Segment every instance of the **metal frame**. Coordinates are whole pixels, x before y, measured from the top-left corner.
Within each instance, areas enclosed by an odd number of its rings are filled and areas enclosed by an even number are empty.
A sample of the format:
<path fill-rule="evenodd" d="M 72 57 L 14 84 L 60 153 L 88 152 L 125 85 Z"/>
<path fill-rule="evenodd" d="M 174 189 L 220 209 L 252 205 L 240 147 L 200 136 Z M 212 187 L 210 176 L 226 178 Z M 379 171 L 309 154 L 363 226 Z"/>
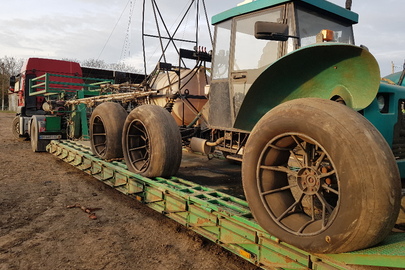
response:
<path fill-rule="evenodd" d="M 80 77 L 46 73 L 43 75 L 29 80 L 29 96 L 42 96 L 57 95 L 68 92 L 75 93 L 82 90 L 86 89 L 89 91 L 98 90 L 102 84 L 111 84 L 113 80 L 107 80 L 90 78 L 86 78 Z M 66 82 L 54 80 L 51 80 L 51 78 L 64 78 L 78 80 L 91 80 L 96 82 L 90 84 L 80 83 Z M 96 91 L 95 95 L 99 95 L 99 91 Z M 61 87 L 55 87 L 59 85 Z"/>
<path fill-rule="evenodd" d="M 395 267 L 402 268 L 405 264 L 405 233 L 392 234 L 379 246 L 365 250 L 341 254 L 310 254 L 285 243 L 264 231 L 253 219 L 246 201 L 234 197 L 180 178 L 173 177 L 169 179 L 161 178 L 146 178 L 128 171 L 125 164 L 119 161 L 107 162 L 99 159 L 92 154 L 90 148 L 76 142 L 68 141 L 52 141 L 47 147 L 47 151 L 66 162 L 91 175 L 97 179 L 174 220 L 263 269 L 350 269 L 360 266 Z"/>

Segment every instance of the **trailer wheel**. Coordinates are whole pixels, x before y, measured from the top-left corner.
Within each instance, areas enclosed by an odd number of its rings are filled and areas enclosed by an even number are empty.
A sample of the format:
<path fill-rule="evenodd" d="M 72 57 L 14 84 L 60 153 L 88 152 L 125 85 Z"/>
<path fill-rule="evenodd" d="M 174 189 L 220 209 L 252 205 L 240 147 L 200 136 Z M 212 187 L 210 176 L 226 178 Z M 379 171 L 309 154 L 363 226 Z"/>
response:
<path fill-rule="evenodd" d="M 20 133 L 20 117 L 16 116 L 13 120 L 12 125 L 12 132 L 15 139 L 22 140 L 26 139 L 26 136 L 21 136 Z"/>
<path fill-rule="evenodd" d="M 291 101 L 281 104 L 266 114 L 255 126 L 247 142 L 242 167 L 242 177 L 245 194 L 253 215 L 259 224 L 271 234 L 286 242 L 309 252 L 322 253 L 334 253 L 347 252 L 372 246 L 383 240 L 393 228 L 399 212 L 401 189 L 399 172 L 393 155 L 386 141 L 370 122 L 352 109 L 332 101 L 312 98 L 305 98 Z"/>
<path fill-rule="evenodd" d="M 50 140 L 44 140 L 46 139 L 41 140 L 39 137 L 39 121 L 41 121 L 45 119 L 45 117 L 43 116 L 32 116 L 30 128 L 30 133 L 31 147 L 34 153 L 35 152 L 44 152 L 46 151 L 46 147 L 50 142 Z"/>
<path fill-rule="evenodd" d="M 91 147 L 93 154 L 103 159 L 123 158 L 121 139 L 123 126 L 128 113 L 125 110 L 120 104 L 111 102 L 106 102 L 97 106 L 93 112 L 90 119 L 90 129 Z"/>
<path fill-rule="evenodd" d="M 180 166 L 182 154 L 182 144 L 179 129 L 173 117 L 164 108 L 154 105 L 143 105 L 134 109 L 127 117 L 124 127 L 122 140 L 124 156 L 127 166 L 129 170 L 147 177 L 158 177 L 156 176 L 168 177 L 176 174 Z"/>

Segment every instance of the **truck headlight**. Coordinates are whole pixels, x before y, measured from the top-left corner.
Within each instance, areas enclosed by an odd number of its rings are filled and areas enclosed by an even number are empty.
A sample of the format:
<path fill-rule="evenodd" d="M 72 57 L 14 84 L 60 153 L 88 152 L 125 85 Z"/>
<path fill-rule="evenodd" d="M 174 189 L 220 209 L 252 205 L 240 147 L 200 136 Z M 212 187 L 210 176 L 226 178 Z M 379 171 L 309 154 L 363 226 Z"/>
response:
<path fill-rule="evenodd" d="M 389 97 L 387 93 L 382 93 L 384 94 L 378 94 L 377 96 L 377 100 L 378 108 L 381 113 L 388 113 L 389 111 Z"/>

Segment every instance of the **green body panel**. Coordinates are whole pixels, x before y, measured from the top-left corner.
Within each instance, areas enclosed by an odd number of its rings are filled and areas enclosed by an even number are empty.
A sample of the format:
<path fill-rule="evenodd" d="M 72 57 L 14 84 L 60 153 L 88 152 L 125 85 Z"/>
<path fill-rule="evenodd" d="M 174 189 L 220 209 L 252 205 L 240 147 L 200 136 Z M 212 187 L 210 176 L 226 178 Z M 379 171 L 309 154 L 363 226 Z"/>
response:
<path fill-rule="evenodd" d="M 234 8 L 214 16 L 213 16 L 212 20 L 212 24 L 216 24 L 234 17 L 253 12 L 266 8 L 280 5 L 286 3 L 291 2 L 291 0 L 258 0 L 251 3 L 240 6 Z M 300 2 L 311 5 L 313 7 L 321 9 L 326 12 L 331 13 L 335 15 L 340 17 L 341 19 L 346 20 L 355 25 L 358 21 L 358 14 L 343 8 L 339 6 L 324 0 L 298 0 L 294 2 Z"/>
<path fill-rule="evenodd" d="M 80 116 L 81 130 L 81 134 L 84 139 L 90 139 L 89 135 L 89 131 L 87 117 L 87 109 L 86 105 L 81 103 L 82 104 L 77 105 L 77 112 L 78 112 Z M 78 98 L 80 99 L 85 97 L 85 93 L 83 91 L 79 91 L 81 92 L 78 92 Z"/>
<path fill-rule="evenodd" d="M 364 250 L 349 253 L 328 255 L 310 254 L 285 243 L 263 230 L 253 219 L 246 201 L 231 196 L 186 180 L 174 177 L 169 179 L 161 178 L 146 178 L 128 171 L 126 165 L 122 162 L 107 162 L 94 156 L 89 148 L 73 141 L 51 141 L 46 150 L 61 159 L 123 193 L 144 203 L 149 207 L 161 213 L 247 260 L 252 263 L 264 269 L 350 269 L 357 266 L 394 267 L 403 267 L 405 263 L 405 233 L 399 233 L 391 235 L 382 243 L 376 247 Z"/>
<path fill-rule="evenodd" d="M 59 117 L 46 117 L 46 122 L 45 120 L 46 125 L 45 125 L 47 133 L 48 132 L 60 132 L 61 130 L 61 118 Z"/>
<path fill-rule="evenodd" d="M 396 72 L 398 73 L 394 73 L 389 75 L 383 78 L 389 79 L 387 80 L 390 80 L 396 84 L 398 84 L 403 72 Z M 405 86 L 405 78 L 402 82 L 401 86 Z"/>
<path fill-rule="evenodd" d="M 380 82 L 380 73 L 378 65 L 375 59 L 368 51 L 353 45 L 333 43 L 321 43 L 299 49 L 281 58 L 270 66 L 259 76 L 250 89 L 245 98 L 235 121 L 234 128 L 250 131 L 263 115 L 276 106 L 286 101 L 299 98 L 314 97 L 329 99 L 338 96 L 342 97 L 348 106 L 356 110 L 362 110 L 370 104 L 377 94 Z"/>
<path fill-rule="evenodd" d="M 400 144 L 399 148 L 401 148 L 404 141 L 405 140 L 403 131 L 405 127 L 405 122 L 403 121 L 405 113 L 405 108 L 402 108 L 402 105 L 405 100 L 405 87 L 391 84 L 389 84 L 382 80 L 378 93 L 385 95 L 388 109 L 386 112 L 381 112 L 376 98 L 368 107 L 363 110 L 363 115 L 376 127 L 386 140 L 387 142 L 394 151 L 394 155 L 396 155 L 395 147 L 394 144 L 394 133 L 398 136 L 395 140 Z M 398 157 L 396 161 L 398 166 L 401 178 L 405 178 L 405 159 Z"/>
<path fill-rule="evenodd" d="M 389 106 L 389 111 L 385 113 L 381 113 L 379 109 L 377 100 L 375 99 L 364 111 L 364 115 L 380 132 L 384 137 L 391 147 L 393 143 L 393 128 L 398 121 L 398 107 L 396 106 L 401 98 L 405 98 L 405 88 L 400 86 L 385 84 L 387 83 L 381 83 L 378 93 L 385 93 L 389 94 L 389 102 L 391 106 Z"/>
<path fill-rule="evenodd" d="M 81 115 L 76 105 L 73 105 L 72 108 L 72 112 L 70 116 L 70 120 L 71 120 L 68 124 L 68 138 L 76 138 L 76 139 L 81 137 Z"/>

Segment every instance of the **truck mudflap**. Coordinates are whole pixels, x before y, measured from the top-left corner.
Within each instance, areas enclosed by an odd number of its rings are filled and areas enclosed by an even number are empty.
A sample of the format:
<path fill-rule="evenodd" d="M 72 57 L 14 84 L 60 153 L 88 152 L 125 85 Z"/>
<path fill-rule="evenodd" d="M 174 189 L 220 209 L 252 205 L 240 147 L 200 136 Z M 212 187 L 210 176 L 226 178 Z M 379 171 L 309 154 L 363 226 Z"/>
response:
<path fill-rule="evenodd" d="M 346 105 L 356 110 L 361 110 L 367 107 L 374 99 L 378 91 L 380 83 L 380 71 L 377 61 L 371 53 L 363 48 L 347 44 L 333 43 L 319 43 L 299 49 L 281 58 L 266 69 L 257 79 L 246 94 L 233 127 L 243 130 L 251 130 L 263 115 L 276 106 L 286 101 L 299 98 L 314 97 L 326 99 L 334 99 L 339 98 L 343 99 Z"/>
<path fill-rule="evenodd" d="M 358 269 L 358 266 L 391 267 L 402 268 L 405 264 L 405 233 L 393 233 L 378 246 L 363 250 L 341 254 L 312 254 L 296 248 L 281 241 L 263 230 L 253 219 L 246 201 L 217 191 L 180 178 L 172 177 L 168 179 L 164 178 L 146 178 L 128 171 L 125 164 L 119 161 L 107 162 L 95 157 L 91 152 L 90 148 L 74 141 L 52 141 L 47 147 L 47 151 L 64 161 L 93 176 L 97 179 L 172 219 L 263 269 Z"/>

